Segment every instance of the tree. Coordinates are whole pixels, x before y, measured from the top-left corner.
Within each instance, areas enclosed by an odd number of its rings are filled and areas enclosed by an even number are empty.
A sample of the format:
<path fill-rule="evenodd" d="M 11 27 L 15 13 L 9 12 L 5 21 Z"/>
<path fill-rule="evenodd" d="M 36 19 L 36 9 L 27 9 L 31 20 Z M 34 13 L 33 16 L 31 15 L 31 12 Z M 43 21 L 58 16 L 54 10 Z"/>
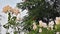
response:
<path fill-rule="evenodd" d="M 59 7 L 56 5 L 56 1 L 53 2 L 52 1 L 48 1 L 48 0 L 25 0 L 24 2 L 21 3 L 17 3 L 17 6 L 18 8 L 22 8 L 24 10 L 24 9 L 28 9 L 28 17 L 25 16 L 24 18 L 25 27 L 28 30 L 31 31 L 32 29 L 31 28 L 32 28 L 32 21 L 36 21 L 37 23 L 36 24 L 38 24 L 38 22 L 39 20 L 45 21 L 47 23 L 49 22 L 49 19 L 53 19 L 54 20 L 56 17 L 59 17 L 60 15 L 59 12 L 57 11 L 57 7 Z M 45 17 L 47 20 L 44 20 Z M 50 3 L 51 2 L 51 3 Z M 48 20 L 48 21 L 47 21 Z"/>
<path fill-rule="evenodd" d="M 17 6 L 18 8 L 27 9 L 28 9 L 28 16 L 29 14 L 28 18 L 30 19 L 39 20 L 37 19 L 42 19 L 43 17 L 55 19 L 56 16 L 59 16 L 59 14 L 56 8 L 57 8 L 56 2 L 55 2 L 51 5 L 47 2 L 44 0 L 24 0 L 26 1 L 22 3 L 18 3 Z M 22 4 L 22 5 L 21 6 L 21 4 Z"/>

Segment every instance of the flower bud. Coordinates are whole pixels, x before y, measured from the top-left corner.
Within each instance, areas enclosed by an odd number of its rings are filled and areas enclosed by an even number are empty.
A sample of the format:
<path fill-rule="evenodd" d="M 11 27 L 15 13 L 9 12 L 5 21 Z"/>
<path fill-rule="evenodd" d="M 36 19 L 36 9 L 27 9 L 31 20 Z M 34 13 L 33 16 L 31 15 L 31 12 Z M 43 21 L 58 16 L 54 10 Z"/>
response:
<path fill-rule="evenodd" d="M 33 29 L 36 30 L 37 28 L 37 27 L 36 23 L 33 23 Z"/>
<path fill-rule="evenodd" d="M 42 31 L 41 27 L 39 30 L 40 34 Z"/>

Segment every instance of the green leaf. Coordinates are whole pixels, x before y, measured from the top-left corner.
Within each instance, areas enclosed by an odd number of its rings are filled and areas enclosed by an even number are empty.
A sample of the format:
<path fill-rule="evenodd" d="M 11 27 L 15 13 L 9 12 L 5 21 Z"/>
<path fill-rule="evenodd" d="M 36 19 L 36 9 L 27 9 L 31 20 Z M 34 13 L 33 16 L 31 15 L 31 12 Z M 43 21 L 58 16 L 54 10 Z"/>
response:
<path fill-rule="evenodd" d="M 11 33 L 7 33 L 5 34 L 9 34 Z"/>
<path fill-rule="evenodd" d="M 17 34 L 17 31 L 14 31 L 14 34 Z"/>
<path fill-rule="evenodd" d="M 60 23 L 59 25 L 55 25 L 56 29 L 55 27 L 56 31 L 60 32 Z"/>

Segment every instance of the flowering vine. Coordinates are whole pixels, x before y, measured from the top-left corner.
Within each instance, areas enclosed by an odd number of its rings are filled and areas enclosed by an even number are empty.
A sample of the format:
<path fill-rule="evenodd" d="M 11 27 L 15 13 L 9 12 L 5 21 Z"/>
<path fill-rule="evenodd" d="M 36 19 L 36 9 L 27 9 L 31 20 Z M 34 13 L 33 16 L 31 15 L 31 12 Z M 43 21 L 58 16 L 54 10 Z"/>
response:
<path fill-rule="evenodd" d="M 8 13 L 8 23 L 7 23 L 4 25 L 2 26 L 7 29 L 7 33 L 5 34 L 11 34 L 8 32 L 9 28 L 15 29 L 14 30 L 14 34 L 20 33 L 19 29 L 20 31 L 19 25 L 20 27 L 20 19 L 21 21 L 20 16 L 18 19 L 17 15 L 21 12 L 19 12 L 19 9 L 10 7 L 8 4 L 7 6 L 3 7 L 3 11 L 4 13 Z"/>

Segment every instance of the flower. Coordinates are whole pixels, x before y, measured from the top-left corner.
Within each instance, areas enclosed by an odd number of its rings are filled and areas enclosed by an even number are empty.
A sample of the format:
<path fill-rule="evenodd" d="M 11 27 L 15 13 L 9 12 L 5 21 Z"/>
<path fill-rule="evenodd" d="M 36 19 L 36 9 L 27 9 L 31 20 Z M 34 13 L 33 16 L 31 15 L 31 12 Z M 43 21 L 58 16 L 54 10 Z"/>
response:
<path fill-rule="evenodd" d="M 56 17 L 56 20 L 60 19 L 58 18 L 60 17 Z"/>
<path fill-rule="evenodd" d="M 46 28 L 47 26 L 48 25 L 40 20 L 39 22 L 39 26 L 42 27 Z"/>
<path fill-rule="evenodd" d="M 13 14 L 18 15 L 20 13 L 19 10 L 20 9 L 10 7 L 8 4 L 7 7 L 6 5 L 3 9 L 3 12 L 6 13 L 9 11 Z"/>
<path fill-rule="evenodd" d="M 45 23 L 44 23 L 41 25 L 45 28 L 47 28 L 47 24 Z"/>
<path fill-rule="evenodd" d="M 20 10 L 15 8 L 10 11 L 16 15 L 17 15 L 21 12 L 18 11 Z"/>
<path fill-rule="evenodd" d="M 20 18 L 16 18 L 17 21 L 20 21 L 22 19 Z"/>
<path fill-rule="evenodd" d="M 36 23 L 33 23 L 33 29 L 36 30 L 37 28 L 37 27 Z"/>
<path fill-rule="evenodd" d="M 50 30 L 53 30 L 54 22 L 55 21 L 50 21 L 52 22 L 49 22 L 48 26 Z"/>
<path fill-rule="evenodd" d="M 40 20 L 39 22 L 39 26 L 42 27 L 43 22 Z"/>
<path fill-rule="evenodd" d="M 59 34 L 59 32 L 56 32 L 56 34 Z"/>
<path fill-rule="evenodd" d="M 7 6 L 3 7 L 3 12 L 6 13 L 11 10 L 11 8 L 8 4 Z"/>
<path fill-rule="evenodd" d="M 52 22 L 48 22 L 50 23 L 47 25 L 52 26 L 54 25 L 54 21 L 50 21 Z"/>
<path fill-rule="evenodd" d="M 40 27 L 39 32 L 42 32 L 42 29 Z"/>
<path fill-rule="evenodd" d="M 55 23 L 58 24 L 60 24 L 60 17 L 56 17 Z"/>

